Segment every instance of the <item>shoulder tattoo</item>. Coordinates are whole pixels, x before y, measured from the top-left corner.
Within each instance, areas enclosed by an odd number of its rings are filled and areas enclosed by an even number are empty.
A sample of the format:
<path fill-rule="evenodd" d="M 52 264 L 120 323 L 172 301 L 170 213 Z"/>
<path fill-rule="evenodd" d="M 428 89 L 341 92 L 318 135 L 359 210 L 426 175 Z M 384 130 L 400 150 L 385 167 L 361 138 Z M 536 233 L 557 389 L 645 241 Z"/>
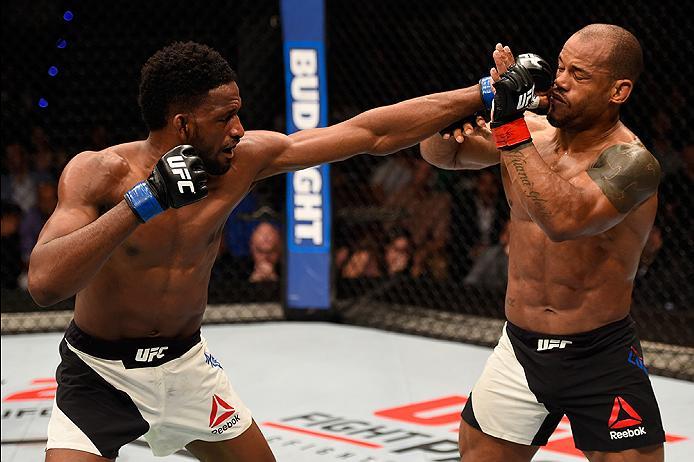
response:
<path fill-rule="evenodd" d="M 615 208 L 621 213 L 626 213 L 656 192 L 660 180 L 661 172 L 659 162 L 641 143 L 635 142 L 628 144 L 618 144 L 605 149 L 594 164 L 587 172 L 592 179 L 600 188 Z"/>

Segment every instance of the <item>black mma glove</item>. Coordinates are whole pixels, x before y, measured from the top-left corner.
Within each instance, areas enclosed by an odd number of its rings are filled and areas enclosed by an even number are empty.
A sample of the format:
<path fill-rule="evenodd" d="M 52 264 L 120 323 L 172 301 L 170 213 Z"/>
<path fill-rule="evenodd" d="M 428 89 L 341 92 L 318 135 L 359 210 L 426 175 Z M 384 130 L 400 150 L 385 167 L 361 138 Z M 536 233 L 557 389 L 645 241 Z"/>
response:
<path fill-rule="evenodd" d="M 553 83 L 555 75 L 551 67 L 548 62 L 538 55 L 533 53 L 525 53 L 516 57 L 515 62 L 525 67 L 529 72 L 535 84 L 535 90 L 536 94 L 532 102 L 529 104 L 527 109 L 542 114 L 546 114 L 548 107 L 547 103 L 544 107 L 540 107 L 541 98 L 536 93 L 545 93 L 549 91 Z"/>
<path fill-rule="evenodd" d="M 554 73 L 549 63 L 540 56 L 533 53 L 527 53 L 516 56 L 515 62 L 524 66 L 529 72 L 535 84 L 535 90 L 542 93 L 547 92 L 552 86 L 554 79 Z M 492 88 L 493 83 L 491 77 L 487 76 L 479 80 L 481 98 L 486 108 L 490 111 L 494 95 Z M 534 102 L 527 109 L 536 109 L 539 103 L 539 98 L 535 98 Z"/>
<path fill-rule="evenodd" d="M 208 195 L 207 180 L 208 176 L 204 169 L 203 162 L 197 155 L 193 147 L 189 145 L 181 145 L 172 149 L 160 158 L 148 179 L 137 184 L 124 195 L 126 201 L 139 220 L 144 223 L 170 207 L 179 208 L 200 200 Z"/>
<path fill-rule="evenodd" d="M 517 63 L 512 65 L 501 76 L 500 80 L 494 83 L 495 93 L 492 109 L 492 118 L 491 127 L 498 149 L 505 150 L 510 150 L 521 144 L 528 142 L 532 140 L 526 123 L 524 119 L 523 114 L 535 97 L 534 93 L 535 87 L 531 74 L 524 66 Z"/>
<path fill-rule="evenodd" d="M 525 67 L 529 72 L 535 84 L 535 91 L 542 93 L 549 91 L 554 81 L 554 73 L 549 63 L 540 56 L 533 53 L 525 53 L 517 56 L 515 62 Z M 481 99 L 487 111 L 479 111 L 471 116 L 455 122 L 439 132 L 442 136 L 447 133 L 452 134 L 455 129 L 462 127 L 465 122 L 469 122 L 475 124 L 476 117 L 480 115 L 488 121 L 489 115 L 488 111 L 492 109 L 492 103 L 494 99 L 494 93 L 492 89 L 492 79 L 488 75 L 479 80 Z M 542 114 L 546 114 L 548 107 L 540 107 L 541 98 L 536 94 L 526 109 Z"/>

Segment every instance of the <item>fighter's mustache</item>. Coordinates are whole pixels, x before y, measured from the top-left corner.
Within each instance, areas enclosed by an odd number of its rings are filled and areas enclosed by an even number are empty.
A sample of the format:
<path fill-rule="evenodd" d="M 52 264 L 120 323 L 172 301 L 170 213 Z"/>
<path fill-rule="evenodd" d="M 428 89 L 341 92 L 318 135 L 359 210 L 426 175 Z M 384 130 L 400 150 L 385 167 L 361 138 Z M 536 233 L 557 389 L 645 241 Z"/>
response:
<path fill-rule="evenodd" d="M 568 102 L 564 96 L 560 92 L 553 88 L 550 92 L 550 98 L 564 104 L 568 104 Z"/>

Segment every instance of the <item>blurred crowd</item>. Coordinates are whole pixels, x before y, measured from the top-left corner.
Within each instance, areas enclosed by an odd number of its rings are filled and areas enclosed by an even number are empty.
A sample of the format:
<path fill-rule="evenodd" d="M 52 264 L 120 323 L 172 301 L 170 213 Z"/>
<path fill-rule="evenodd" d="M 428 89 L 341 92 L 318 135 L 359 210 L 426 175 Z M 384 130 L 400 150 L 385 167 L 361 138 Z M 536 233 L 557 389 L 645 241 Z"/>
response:
<path fill-rule="evenodd" d="M 384 278 L 401 277 L 456 281 L 463 285 L 503 290 L 506 284 L 508 260 L 509 211 L 497 169 L 457 172 L 438 170 L 421 159 L 415 148 L 386 158 L 369 158 L 359 165 L 348 162 L 333 167 L 333 201 L 335 209 L 334 264 L 336 277 L 343 279 Z M 692 261 L 692 213 L 689 196 L 694 190 L 694 142 L 676 143 L 670 117 L 665 110 L 655 113 L 646 143 L 661 162 L 663 177 L 659 191 L 659 213 L 642 255 L 636 282 L 637 290 L 645 290 L 664 301 L 667 309 L 676 309 L 692 296 L 681 293 L 691 291 Z M 44 127 L 34 125 L 24 139 L 4 140 L 2 162 L 2 233 L 1 282 L 4 289 L 27 289 L 26 273 L 32 249 L 44 224 L 57 205 L 59 175 L 72 153 L 53 145 Z M 283 235 L 277 186 L 255 188 L 239 205 L 227 220 L 211 284 L 244 281 L 251 283 L 274 282 L 281 280 Z M 103 125 L 92 128 L 84 149 L 97 150 L 112 144 L 111 136 Z"/>

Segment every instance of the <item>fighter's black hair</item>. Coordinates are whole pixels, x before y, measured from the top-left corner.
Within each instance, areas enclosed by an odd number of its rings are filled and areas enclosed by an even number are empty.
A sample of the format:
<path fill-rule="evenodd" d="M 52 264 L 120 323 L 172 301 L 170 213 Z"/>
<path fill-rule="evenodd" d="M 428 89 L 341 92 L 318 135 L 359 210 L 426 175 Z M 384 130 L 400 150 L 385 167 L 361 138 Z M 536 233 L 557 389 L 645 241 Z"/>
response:
<path fill-rule="evenodd" d="M 172 110 L 189 110 L 197 105 L 207 92 L 222 85 L 236 81 L 237 77 L 227 61 L 216 51 L 208 46 L 192 42 L 176 42 L 160 50 L 150 57 L 142 68 L 139 92 L 139 102 L 143 119 L 149 130 L 157 130 L 164 127 Z"/>

